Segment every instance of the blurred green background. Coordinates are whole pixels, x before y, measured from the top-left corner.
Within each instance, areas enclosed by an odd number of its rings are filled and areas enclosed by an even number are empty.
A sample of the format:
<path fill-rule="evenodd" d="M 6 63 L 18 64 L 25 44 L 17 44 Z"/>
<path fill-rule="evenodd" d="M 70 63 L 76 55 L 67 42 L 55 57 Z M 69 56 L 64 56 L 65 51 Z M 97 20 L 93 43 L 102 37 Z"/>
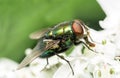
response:
<path fill-rule="evenodd" d="M 104 13 L 97 2 L 95 1 L 97 0 L 0 0 L 0 57 L 7 57 L 16 61 L 21 61 L 25 55 L 24 52 L 26 48 L 33 48 L 35 44 L 37 41 L 29 39 L 29 37 L 28 37 L 30 33 L 43 28 L 43 27 L 45 28 L 53 26 L 58 23 L 60 22 L 76 19 L 80 19 L 82 20 L 88 25 L 92 28 L 99 30 L 100 28 L 98 23 L 100 19 L 101 20 L 104 19 L 105 15 Z"/>

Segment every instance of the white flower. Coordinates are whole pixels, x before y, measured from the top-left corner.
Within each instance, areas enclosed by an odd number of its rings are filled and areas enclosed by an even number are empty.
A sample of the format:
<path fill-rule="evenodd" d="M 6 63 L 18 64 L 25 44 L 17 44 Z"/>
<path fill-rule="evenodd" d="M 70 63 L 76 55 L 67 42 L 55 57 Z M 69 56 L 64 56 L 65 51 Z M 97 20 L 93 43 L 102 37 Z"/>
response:
<path fill-rule="evenodd" d="M 14 61 L 4 58 L 0 58 L 0 78 L 16 78 L 16 74 L 15 76 L 13 72 L 15 68 L 16 66 L 17 68 L 17 63 L 14 62 Z"/>
<path fill-rule="evenodd" d="M 97 0 L 101 6 L 104 11 L 106 15 L 106 19 L 105 17 L 104 21 L 100 21 L 100 24 L 102 28 L 109 29 L 109 28 L 111 29 L 114 28 L 112 29 L 119 27 L 120 27 L 120 21 L 119 23 L 120 19 L 120 1 L 118 0 L 113 0 L 115 1 L 111 0 Z"/>

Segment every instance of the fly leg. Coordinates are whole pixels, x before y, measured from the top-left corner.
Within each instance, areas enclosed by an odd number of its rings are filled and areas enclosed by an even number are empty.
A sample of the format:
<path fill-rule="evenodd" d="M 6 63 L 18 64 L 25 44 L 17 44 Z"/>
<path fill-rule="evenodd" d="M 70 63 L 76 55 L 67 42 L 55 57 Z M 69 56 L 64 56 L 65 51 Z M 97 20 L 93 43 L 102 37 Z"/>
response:
<path fill-rule="evenodd" d="M 45 68 L 49 65 L 48 58 L 46 58 L 46 61 L 47 63 L 44 68 Z"/>
<path fill-rule="evenodd" d="M 93 40 L 90 34 L 90 32 L 87 32 L 87 37 L 93 42 L 98 44 L 102 44 L 99 42 L 97 42 Z"/>
<path fill-rule="evenodd" d="M 54 55 L 56 55 L 67 62 L 71 69 L 73 75 L 74 75 L 74 71 L 69 61 L 64 58 L 64 57 L 57 54 Z"/>
<path fill-rule="evenodd" d="M 99 53 L 95 51 L 88 46 L 85 42 L 82 41 L 78 42 L 84 44 L 87 48 L 93 52 L 97 53 Z"/>
<path fill-rule="evenodd" d="M 91 47 L 95 47 L 95 44 L 89 41 L 87 36 L 85 37 L 84 38 L 85 42 Z"/>
<path fill-rule="evenodd" d="M 95 44 L 91 42 L 88 40 L 88 37 L 84 37 L 85 42 L 82 41 L 80 41 L 81 43 L 84 44 L 88 49 L 91 50 L 92 52 L 99 53 L 99 52 L 96 51 L 90 48 L 90 47 L 95 47 Z M 100 54 L 104 54 L 104 53 L 100 53 Z M 87 45 L 87 44 L 89 44 Z M 88 45 L 90 45 L 88 46 Z M 89 46 L 91 46 L 89 47 Z M 92 39 L 92 38 L 91 38 Z M 86 43 L 85 43 L 86 42 Z"/>
<path fill-rule="evenodd" d="M 46 63 L 47 63 L 41 71 L 45 70 L 49 64 L 48 58 L 46 58 Z"/>

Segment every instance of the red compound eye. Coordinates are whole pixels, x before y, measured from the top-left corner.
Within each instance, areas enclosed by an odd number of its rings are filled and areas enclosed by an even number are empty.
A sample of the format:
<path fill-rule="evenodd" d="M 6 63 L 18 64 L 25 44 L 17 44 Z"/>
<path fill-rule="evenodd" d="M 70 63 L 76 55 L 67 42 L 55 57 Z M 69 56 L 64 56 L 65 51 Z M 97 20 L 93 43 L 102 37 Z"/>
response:
<path fill-rule="evenodd" d="M 72 28 L 75 34 L 80 36 L 81 35 L 83 34 L 83 30 L 81 22 L 79 20 L 75 20 L 72 26 Z"/>

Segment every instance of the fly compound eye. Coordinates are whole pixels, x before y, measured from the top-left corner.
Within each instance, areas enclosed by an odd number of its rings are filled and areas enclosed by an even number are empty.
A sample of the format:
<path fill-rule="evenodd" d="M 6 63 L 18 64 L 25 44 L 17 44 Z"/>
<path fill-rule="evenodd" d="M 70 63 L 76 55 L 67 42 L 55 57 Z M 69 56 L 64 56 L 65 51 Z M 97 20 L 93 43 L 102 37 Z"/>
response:
<path fill-rule="evenodd" d="M 80 36 L 83 35 L 83 28 L 81 22 L 79 20 L 75 20 L 73 23 L 72 27 L 73 31 L 74 32 L 76 36 Z"/>

